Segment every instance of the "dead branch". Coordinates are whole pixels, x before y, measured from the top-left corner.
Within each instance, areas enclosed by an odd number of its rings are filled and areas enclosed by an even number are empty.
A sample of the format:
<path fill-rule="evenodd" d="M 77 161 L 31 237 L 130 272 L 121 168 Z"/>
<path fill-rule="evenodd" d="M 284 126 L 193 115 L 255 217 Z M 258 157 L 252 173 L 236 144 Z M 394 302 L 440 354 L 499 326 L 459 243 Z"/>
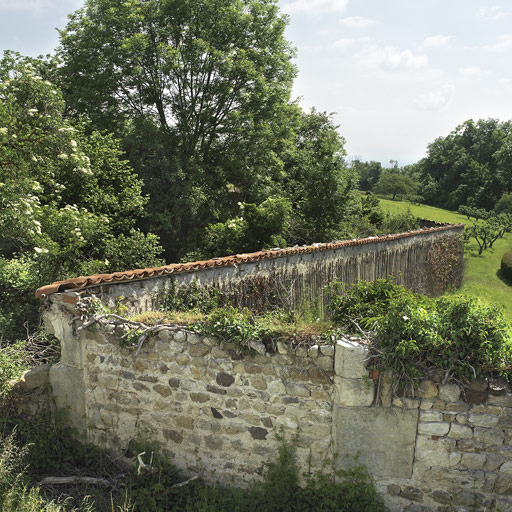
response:
<path fill-rule="evenodd" d="M 38 485 L 72 485 L 77 484 L 96 485 L 104 487 L 107 487 L 111 486 L 111 482 L 107 479 L 91 477 L 81 476 L 71 476 L 67 477 L 45 477 Z"/>

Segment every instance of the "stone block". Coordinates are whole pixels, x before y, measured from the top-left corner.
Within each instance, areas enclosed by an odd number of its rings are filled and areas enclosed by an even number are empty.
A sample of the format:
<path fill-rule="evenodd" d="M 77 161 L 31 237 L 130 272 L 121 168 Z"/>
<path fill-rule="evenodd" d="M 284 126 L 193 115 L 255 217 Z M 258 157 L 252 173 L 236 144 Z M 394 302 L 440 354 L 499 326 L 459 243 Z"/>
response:
<path fill-rule="evenodd" d="M 450 423 L 440 422 L 433 423 L 420 423 L 418 426 L 418 433 L 428 435 L 443 436 L 449 433 L 450 427 Z"/>
<path fill-rule="evenodd" d="M 49 364 L 44 364 L 31 369 L 24 372 L 20 379 L 22 387 L 26 390 L 30 390 L 47 386 L 49 383 L 49 373 L 51 365 Z"/>
<path fill-rule="evenodd" d="M 314 345 L 310 347 L 308 351 L 308 356 L 312 358 L 314 358 L 318 357 L 319 347 L 318 345 Z"/>
<path fill-rule="evenodd" d="M 321 345 L 319 348 L 320 351 L 322 355 L 328 356 L 330 357 L 334 356 L 335 350 L 335 349 L 334 345 Z"/>
<path fill-rule="evenodd" d="M 504 407 L 512 407 L 512 394 L 508 394 L 504 395 L 489 395 L 488 400 L 488 404 L 493 405 Z"/>
<path fill-rule="evenodd" d="M 338 340 L 335 349 L 335 362 L 334 366 L 336 375 L 346 378 L 358 379 L 368 374 L 366 367 L 366 361 L 368 354 L 366 347 L 356 342 L 345 340 Z"/>
<path fill-rule="evenodd" d="M 305 398 L 310 396 L 310 392 L 308 388 L 306 386 L 299 384 L 294 383 L 290 383 L 286 385 L 286 392 L 290 395 L 298 397 L 302 397 Z"/>
<path fill-rule="evenodd" d="M 473 470 L 482 469 L 485 465 L 487 459 L 485 454 L 474 452 L 476 453 L 463 453 L 461 461 L 461 465 L 469 469 Z"/>
<path fill-rule="evenodd" d="M 473 437 L 473 432 L 471 428 L 467 426 L 455 423 L 451 425 L 450 431 L 448 435 L 450 438 L 459 439 L 469 439 Z"/>
<path fill-rule="evenodd" d="M 428 399 L 433 398 L 437 396 L 438 392 L 437 384 L 430 380 L 424 380 L 416 391 L 416 395 L 420 398 L 424 398 Z"/>
<path fill-rule="evenodd" d="M 442 422 L 443 420 L 443 415 L 441 412 L 437 411 L 422 411 L 420 414 L 420 421 L 423 422 Z"/>
<path fill-rule="evenodd" d="M 85 432 L 86 428 L 86 415 L 85 388 L 83 370 L 76 368 L 67 366 L 60 363 L 51 367 L 49 371 L 49 379 L 52 390 L 52 395 L 57 408 L 66 409 L 70 424 L 80 432 Z"/>
<path fill-rule="evenodd" d="M 418 410 L 396 410 L 388 408 L 344 407 L 334 406 L 333 428 L 334 444 L 334 451 L 338 456 L 335 462 L 337 468 L 346 469 L 352 466 L 354 461 L 354 455 L 359 452 L 358 464 L 366 466 L 373 477 L 411 478 L 418 417 Z"/>
<path fill-rule="evenodd" d="M 364 381 L 361 379 L 353 379 L 336 376 L 334 378 L 335 387 L 334 394 L 334 404 L 347 407 L 363 407 L 372 405 L 374 397 L 374 386 L 372 382 Z"/>
<path fill-rule="evenodd" d="M 469 414 L 469 422 L 475 426 L 484 427 L 493 427 L 497 425 L 499 420 L 499 417 L 486 414 Z"/>
<path fill-rule="evenodd" d="M 475 441 L 482 443 L 486 447 L 502 445 L 504 440 L 504 434 L 502 430 L 496 428 L 476 427 L 474 429 L 474 437 Z"/>
<path fill-rule="evenodd" d="M 456 402 L 459 400 L 461 391 L 458 385 L 451 384 L 440 384 L 439 387 L 439 399 L 448 402 Z"/>
<path fill-rule="evenodd" d="M 203 357 L 208 354 L 211 350 L 211 347 L 208 346 L 201 343 L 199 343 L 190 346 L 188 351 L 190 356 L 193 357 Z"/>

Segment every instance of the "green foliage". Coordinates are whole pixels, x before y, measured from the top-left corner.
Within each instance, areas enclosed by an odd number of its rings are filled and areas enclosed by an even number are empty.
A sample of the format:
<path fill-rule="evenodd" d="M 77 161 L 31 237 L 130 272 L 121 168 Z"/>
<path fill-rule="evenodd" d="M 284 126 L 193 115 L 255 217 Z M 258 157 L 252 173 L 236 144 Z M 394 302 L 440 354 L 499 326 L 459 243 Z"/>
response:
<path fill-rule="evenodd" d="M 499 199 L 494 208 L 494 212 L 497 214 L 512 214 L 512 193 L 504 193 L 500 199 Z"/>
<path fill-rule="evenodd" d="M 462 205 L 492 210 L 504 193 L 512 190 L 512 184 L 509 172 L 512 152 L 511 151 L 512 125 L 510 121 L 503 122 L 489 118 L 476 121 L 469 120 L 457 127 L 447 136 L 438 138 L 428 146 L 427 156 L 417 164 L 417 171 L 423 186 L 422 193 L 427 203 L 449 209 L 456 209 Z"/>
<path fill-rule="evenodd" d="M 501 270 L 504 277 L 511 281 L 512 281 L 512 252 L 508 252 L 503 255 L 501 262 Z"/>
<path fill-rule="evenodd" d="M 352 163 L 352 167 L 356 172 L 358 177 L 359 185 L 359 189 L 363 191 L 368 191 L 372 189 L 377 183 L 383 170 L 381 163 L 373 161 L 369 162 L 363 162 L 359 160 L 354 160 Z"/>
<path fill-rule="evenodd" d="M 204 321 L 196 325 L 197 330 L 206 336 L 210 336 L 219 340 L 236 343 L 241 350 L 246 352 L 250 351 L 249 345 L 251 341 L 261 341 L 266 337 L 264 332 L 255 325 L 254 319 L 250 310 L 244 309 L 240 310 L 231 306 L 228 306 L 212 311 Z"/>
<path fill-rule="evenodd" d="M 223 223 L 211 224 L 206 230 L 204 245 L 204 251 L 205 255 L 221 256 L 246 252 L 248 250 L 258 250 L 286 246 L 286 241 L 282 235 L 288 230 L 291 206 L 290 202 L 282 197 L 274 197 L 266 200 L 260 205 L 245 203 L 240 203 L 240 215 Z"/>
<path fill-rule="evenodd" d="M 392 169 L 388 169 L 380 175 L 380 177 L 373 190 L 374 193 L 382 195 L 391 195 L 393 200 L 398 196 L 403 197 L 414 195 L 419 187 L 418 183 L 408 176 L 401 174 L 396 170 Z"/>
<path fill-rule="evenodd" d="M 482 304 L 478 300 L 461 296 L 430 298 L 409 292 L 400 287 L 395 287 L 389 280 L 380 280 L 373 283 L 359 283 L 344 291 L 344 295 L 335 294 L 332 299 L 332 312 L 335 323 L 349 329 L 353 332 L 358 332 L 357 325 L 373 331 L 371 346 L 373 364 L 381 370 L 394 372 L 396 377 L 413 381 L 420 378 L 433 368 L 440 369 L 454 377 L 472 380 L 483 375 L 509 375 L 512 362 L 512 344 L 510 328 L 497 307 Z"/>
<path fill-rule="evenodd" d="M 472 217 L 477 221 L 481 219 L 486 219 L 490 217 L 490 212 L 482 208 L 478 208 L 470 206 L 462 205 L 457 210 L 461 215 L 466 215 L 468 220 Z"/>
<path fill-rule="evenodd" d="M 384 213 L 384 217 L 378 228 L 378 232 L 387 234 L 404 232 L 416 229 L 420 227 L 420 221 L 417 217 L 413 215 L 409 208 L 407 211 L 394 213 L 388 212 Z"/>
<path fill-rule="evenodd" d="M 226 297 L 219 289 L 212 286 L 201 286 L 195 278 L 189 284 L 178 286 L 175 279 L 169 279 L 169 285 L 165 290 L 160 305 L 160 311 L 175 311 L 186 312 L 196 310 L 205 314 L 209 313 L 228 301 Z"/>
<path fill-rule="evenodd" d="M 64 116 L 64 102 L 58 89 L 38 74 L 37 61 L 6 52 L 0 64 L 0 282 L 6 291 L 0 299 L 0 328 L 11 338 L 21 337 L 24 320 L 34 324 L 37 308 L 33 294 L 35 289 L 54 280 L 98 272 L 105 272 L 158 264 L 159 241 L 153 234 L 144 235 L 136 227 L 137 220 L 142 217 L 147 200 L 142 194 L 142 183 L 123 159 L 119 144 L 112 136 L 95 131 L 86 122 L 71 124 Z"/>
<path fill-rule="evenodd" d="M 512 232 L 512 215 L 508 214 L 501 214 L 494 216 L 489 216 L 484 222 L 477 222 L 467 227 L 464 234 L 466 242 L 472 238 L 477 242 L 479 249 L 479 256 L 485 250 L 492 247 L 495 242 L 506 234 Z"/>
<path fill-rule="evenodd" d="M 25 370 L 28 369 L 28 363 L 24 349 L 25 342 L 20 341 L 13 344 L 7 345 L 4 343 L 0 342 L 0 401 L 7 396 L 10 389 L 9 383 L 11 380 L 18 379 Z"/>

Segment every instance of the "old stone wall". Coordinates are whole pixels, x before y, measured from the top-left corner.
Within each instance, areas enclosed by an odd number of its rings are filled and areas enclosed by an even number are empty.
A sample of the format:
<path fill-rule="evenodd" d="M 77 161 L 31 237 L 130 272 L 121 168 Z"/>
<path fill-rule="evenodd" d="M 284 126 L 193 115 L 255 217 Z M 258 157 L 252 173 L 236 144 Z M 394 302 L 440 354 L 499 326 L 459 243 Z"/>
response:
<path fill-rule="evenodd" d="M 289 302 L 291 308 L 307 304 L 322 311 L 325 299 L 322 289 L 336 278 L 344 283 L 353 283 L 360 279 L 372 280 L 394 276 L 397 283 L 420 293 L 441 294 L 446 288 L 459 286 L 462 280 L 463 256 L 463 246 L 460 236 L 464 229 L 461 224 L 423 229 L 407 233 L 329 244 L 319 244 L 303 248 L 294 248 L 268 252 L 268 256 L 263 255 L 240 255 L 240 261 L 229 263 L 219 260 L 221 264 L 216 265 L 214 260 L 193 264 L 185 271 L 175 269 L 169 274 L 143 279 L 130 280 L 113 284 L 108 283 L 91 286 L 89 290 L 111 307 L 117 302 L 122 302 L 133 313 L 157 309 L 173 279 L 178 286 L 196 281 L 201 285 L 214 286 L 233 296 L 237 305 L 249 307 L 254 310 L 273 300 L 276 295 Z"/>
<path fill-rule="evenodd" d="M 46 324 L 62 341 L 62 360 L 49 371 L 53 397 L 58 406 L 68 408 L 73 425 L 84 432 L 92 442 L 122 451 L 133 440 L 156 440 L 168 451 L 174 463 L 187 473 L 228 484 L 243 485 L 260 476 L 264 463 L 276 457 L 279 435 L 296 439 L 298 459 L 303 471 L 352 467 L 357 453 L 359 462 L 368 468 L 391 510 L 437 511 L 460 510 L 512 510 L 512 396 L 506 386 L 478 380 L 467 388 L 432 380 L 423 382 L 415 397 L 392 397 L 385 379 L 375 380 L 366 368 L 367 350 L 356 338 L 339 339 L 330 344 L 296 347 L 276 342 L 276 351 L 254 356 L 240 354 L 234 345 L 164 325 L 155 336 L 148 338 L 136 359 L 134 349 L 120 346 L 116 323 L 82 329 L 76 308 L 65 294 L 55 294 L 45 315 Z"/>

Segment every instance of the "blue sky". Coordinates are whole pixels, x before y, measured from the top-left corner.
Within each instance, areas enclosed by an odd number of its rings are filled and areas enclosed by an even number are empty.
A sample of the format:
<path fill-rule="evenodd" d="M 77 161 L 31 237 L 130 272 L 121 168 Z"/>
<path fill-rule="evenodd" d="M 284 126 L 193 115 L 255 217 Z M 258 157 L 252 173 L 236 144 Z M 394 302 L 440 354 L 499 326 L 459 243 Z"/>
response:
<path fill-rule="evenodd" d="M 386 165 L 391 158 L 402 164 L 411 163 L 424 156 L 427 145 L 438 136 L 445 135 L 466 119 L 497 117 L 503 120 L 512 118 L 512 5 L 511 1 L 459 0 L 279 0 L 280 8 L 290 16 L 287 37 L 297 49 L 297 63 L 299 74 L 294 87 L 294 95 L 302 97 L 303 106 L 333 112 L 341 134 L 345 137 L 349 157 L 381 161 Z M 58 42 L 57 28 L 65 27 L 66 15 L 82 5 L 82 0 L 0 0 L 0 49 L 13 49 L 30 56 L 52 52 Z"/>

